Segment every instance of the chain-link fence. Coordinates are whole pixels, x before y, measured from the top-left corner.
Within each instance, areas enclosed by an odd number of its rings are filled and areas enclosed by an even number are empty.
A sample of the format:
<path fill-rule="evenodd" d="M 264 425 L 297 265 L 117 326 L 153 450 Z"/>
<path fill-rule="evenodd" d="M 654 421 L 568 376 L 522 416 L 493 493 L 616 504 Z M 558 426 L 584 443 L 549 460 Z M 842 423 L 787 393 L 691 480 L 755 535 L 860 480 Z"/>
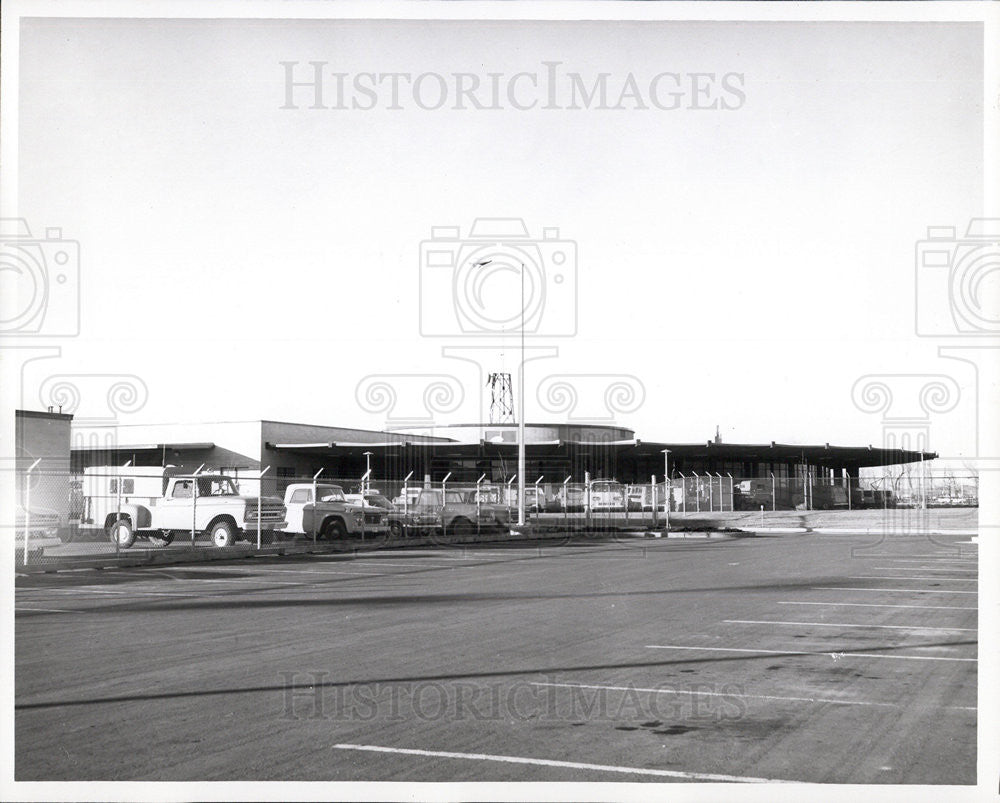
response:
<path fill-rule="evenodd" d="M 184 475 L 173 467 L 88 468 L 82 473 L 26 471 L 18 472 L 14 543 L 17 566 L 141 555 L 181 549 L 242 551 L 247 553 L 285 543 L 324 543 L 333 549 L 353 541 L 383 543 L 418 535 L 464 535 L 506 531 L 520 524 L 519 485 L 512 477 L 507 481 L 450 482 L 448 477 L 436 481 L 389 480 L 370 477 L 274 476 L 269 470 L 229 475 L 206 469 Z M 962 507 L 978 507 L 978 478 L 973 474 L 929 473 L 923 476 L 893 471 L 861 476 L 734 477 L 717 473 L 678 475 L 666 482 L 622 483 L 612 479 L 550 481 L 542 477 L 524 484 L 524 523 L 571 527 L 657 527 L 670 514 L 707 514 L 737 511 L 803 511 Z"/>

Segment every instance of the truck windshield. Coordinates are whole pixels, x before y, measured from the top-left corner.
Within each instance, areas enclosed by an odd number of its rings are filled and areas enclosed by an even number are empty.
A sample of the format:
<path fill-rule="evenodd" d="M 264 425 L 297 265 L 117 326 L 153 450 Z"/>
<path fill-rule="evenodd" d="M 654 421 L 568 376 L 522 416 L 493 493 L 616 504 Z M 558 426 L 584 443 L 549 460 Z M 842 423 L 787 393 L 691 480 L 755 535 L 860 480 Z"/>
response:
<path fill-rule="evenodd" d="M 322 486 L 317 486 L 317 494 L 320 501 L 325 502 L 347 502 L 343 489 L 337 486 Z"/>
<path fill-rule="evenodd" d="M 442 498 L 441 491 L 430 491 L 424 490 L 421 494 L 418 500 L 418 504 L 422 506 L 434 506 L 438 507 L 442 506 Z M 445 504 L 462 504 L 466 503 L 466 498 L 462 491 L 458 491 L 448 490 L 445 495 Z"/>
<path fill-rule="evenodd" d="M 231 479 L 224 477 L 204 477 L 198 479 L 198 496 L 236 496 L 237 492 L 234 484 Z"/>

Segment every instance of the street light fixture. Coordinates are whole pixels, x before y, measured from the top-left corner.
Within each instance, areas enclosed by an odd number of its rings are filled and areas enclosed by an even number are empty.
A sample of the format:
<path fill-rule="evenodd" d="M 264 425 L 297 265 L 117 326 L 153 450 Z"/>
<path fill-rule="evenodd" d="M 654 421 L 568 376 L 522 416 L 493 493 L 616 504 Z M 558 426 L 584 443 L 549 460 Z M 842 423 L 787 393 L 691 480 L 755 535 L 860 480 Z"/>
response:
<path fill-rule="evenodd" d="M 520 359 L 518 389 L 518 412 L 517 416 L 518 434 L 518 526 L 524 527 L 525 523 L 525 486 L 526 464 L 525 429 L 525 316 L 524 291 L 524 277 L 525 269 L 522 261 L 520 265 L 520 296 L 521 306 L 520 347 Z M 491 263 L 491 258 L 474 263 L 474 267 L 482 267 Z"/>

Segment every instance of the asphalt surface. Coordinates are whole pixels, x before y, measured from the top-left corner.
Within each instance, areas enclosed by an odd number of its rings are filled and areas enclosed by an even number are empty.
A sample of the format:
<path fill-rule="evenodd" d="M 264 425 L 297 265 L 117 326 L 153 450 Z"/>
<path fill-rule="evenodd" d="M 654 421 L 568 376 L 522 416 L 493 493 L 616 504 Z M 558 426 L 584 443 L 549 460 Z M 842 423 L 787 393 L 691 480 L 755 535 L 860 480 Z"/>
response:
<path fill-rule="evenodd" d="M 222 563 L 19 576 L 16 585 L 15 775 L 17 780 L 684 781 L 786 780 L 831 783 L 972 784 L 976 782 L 977 546 L 960 537 L 787 534 L 744 538 L 577 540 L 565 545 L 518 544 L 236 560 Z"/>

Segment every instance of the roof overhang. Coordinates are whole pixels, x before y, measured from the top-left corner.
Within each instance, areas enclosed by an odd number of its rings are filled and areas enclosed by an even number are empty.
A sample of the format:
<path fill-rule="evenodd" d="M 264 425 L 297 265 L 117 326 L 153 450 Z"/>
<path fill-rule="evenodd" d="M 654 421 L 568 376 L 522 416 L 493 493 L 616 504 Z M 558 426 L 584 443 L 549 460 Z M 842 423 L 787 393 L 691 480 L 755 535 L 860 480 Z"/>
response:
<path fill-rule="evenodd" d="M 169 450 L 176 451 L 203 451 L 215 448 L 215 442 L 178 442 L 173 443 L 131 444 L 122 444 L 76 447 L 72 447 L 71 452 L 81 454 L 89 453 L 122 452 L 155 451 Z"/>

